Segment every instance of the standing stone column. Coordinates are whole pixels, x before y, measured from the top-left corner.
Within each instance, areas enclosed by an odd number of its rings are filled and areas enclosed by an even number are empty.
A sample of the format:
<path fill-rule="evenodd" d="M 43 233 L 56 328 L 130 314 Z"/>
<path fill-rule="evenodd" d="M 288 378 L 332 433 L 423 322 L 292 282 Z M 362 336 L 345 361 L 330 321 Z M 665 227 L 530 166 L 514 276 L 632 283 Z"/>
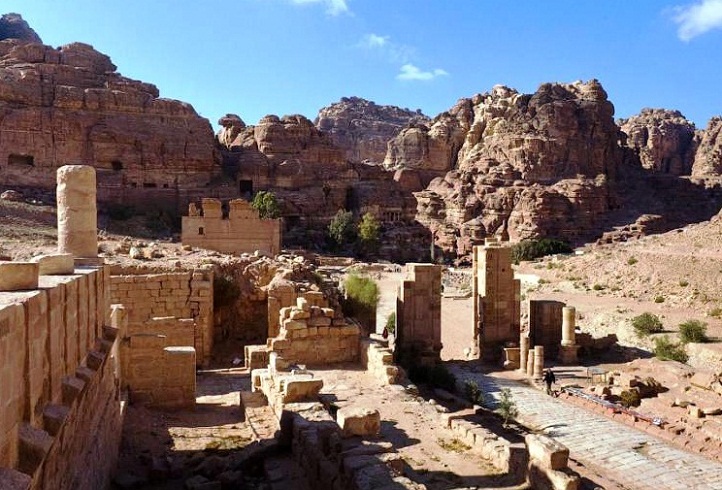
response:
<path fill-rule="evenodd" d="M 533 379 L 540 379 L 543 377 L 544 361 L 544 347 L 540 345 L 534 347 L 533 373 Z"/>
<path fill-rule="evenodd" d="M 533 349 L 529 349 L 527 353 L 527 357 L 526 372 L 527 376 L 531 377 L 533 375 L 535 350 Z"/>
<path fill-rule="evenodd" d="M 519 370 L 523 373 L 527 373 L 527 366 L 529 350 L 529 339 L 528 334 L 522 333 L 520 337 L 520 366 Z"/>
<path fill-rule="evenodd" d="M 94 167 L 82 165 L 66 165 L 57 170 L 57 202 L 58 224 L 58 249 L 60 253 L 69 253 L 78 258 L 92 258 L 97 257 L 97 218 L 96 195 L 96 176 Z"/>
<path fill-rule="evenodd" d="M 562 307 L 563 320 L 562 318 L 562 335 L 561 346 L 570 346 L 576 344 L 575 333 L 575 316 L 576 314 L 575 307 L 569 306 Z"/>

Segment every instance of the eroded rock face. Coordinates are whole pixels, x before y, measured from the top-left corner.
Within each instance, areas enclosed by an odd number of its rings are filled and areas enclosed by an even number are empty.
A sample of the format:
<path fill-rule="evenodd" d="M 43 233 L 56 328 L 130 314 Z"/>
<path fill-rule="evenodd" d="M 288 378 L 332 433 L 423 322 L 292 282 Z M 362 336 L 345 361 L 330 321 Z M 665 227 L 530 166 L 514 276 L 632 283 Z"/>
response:
<path fill-rule="evenodd" d="M 523 94 L 503 86 L 497 86 L 490 92 L 462 101 L 452 111 L 462 132 L 467 124 L 468 128 L 456 157 L 455 169 L 432 181 L 426 190 L 416 194 L 418 206 L 417 219 L 434 233 L 436 244 L 444 250 L 466 253 L 473 240 L 496 234 L 515 239 L 543 236 L 561 236 L 571 240 L 593 233 L 597 220 L 615 205 L 608 183 L 616 175 L 622 156 L 618 143 L 618 130 L 613 120 L 613 108 L 600 84 L 593 80 L 587 83 L 561 84 L 543 84 L 535 94 Z M 452 160 L 447 167 L 455 166 Z"/>
<path fill-rule="evenodd" d="M 329 135 L 333 144 L 343 150 L 347 159 L 355 163 L 366 161 L 377 163 L 383 162 L 386 155 L 388 142 L 398 134 L 401 129 L 412 123 L 424 124 L 428 122 L 429 118 L 419 111 L 412 111 L 394 106 L 385 106 L 357 97 L 344 97 L 340 101 L 320 110 L 315 122 L 316 127 Z"/>
<path fill-rule="evenodd" d="M 82 43 L 73 43 L 57 49 L 34 42 L 5 39 L 0 44 L 0 183 L 51 189 L 55 186 L 55 169 L 67 163 L 93 165 L 98 173 L 98 198 L 102 201 L 122 201 L 126 204 L 165 203 L 170 207 L 183 206 L 176 201 L 202 194 L 216 168 L 213 134 L 209 122 L 198 115 L 190 104 L 161 98 L 155 85 L 126 78 L 119 74 L 109 57 Z"/>
<path fill-rule="evenodd" d="M 645 108 L 641 113 L 620 122 L 620 128 L 626 136 L 626 144 L 637 156 L 643 168 L 657 172 L 675 175 L 690 175 L 694 158 L 694 145 L 695 128 L 694 124 L 686 119 L 679 111 Z"/>
<path fill-rule="evenodd" d="M 15 39 L 20 41 L 36 43 L 42 43 L 41 39 L 38 35 L 19 14 L 13 13 L 3 14 L 0 18 L 0 40 L 11 39 Z"/>
<path fill-rule="evenodd" d="M 706 129 L 699 137 L 698 147 L 696 152 L 692 169 L 692 176 L 697 177 L 707 177 L 712 176 L 717 177 L 722 175 L 722 117 L 713 117 L 709 122 Z"/>

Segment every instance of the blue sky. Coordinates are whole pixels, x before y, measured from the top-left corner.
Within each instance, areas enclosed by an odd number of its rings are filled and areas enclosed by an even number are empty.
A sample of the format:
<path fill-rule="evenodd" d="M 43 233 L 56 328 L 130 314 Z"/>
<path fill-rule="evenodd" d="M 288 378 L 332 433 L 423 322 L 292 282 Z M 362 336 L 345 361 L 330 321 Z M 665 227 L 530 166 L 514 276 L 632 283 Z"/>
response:
<path fill-rule="evenodd" d="M 703 129 L 712 115 L 722 115 L 722 0 L 557 0 L 553 1 L 445 0 L 61 0 L 1 0 L 2 12 L 19 12 L 48 44 L 56 46 L 80 40 L 109 55 L 123 75 L 158 85 L 162 96 L 187 101 L 214 124 L 224 113 L 236 113 L 250 125 L 266 114 L 302 114 L 313 120 L 319 109 L 345 96 L 360 96 L 380 103 L 420 110 L 432 116 L 451 107 L 459 98 L 490 90 L 497 83 L 531 93 L 543 82 L 600 79 L 616 108 L 616 117 L 629 117 L 645 106 L 677 109 Z"/>

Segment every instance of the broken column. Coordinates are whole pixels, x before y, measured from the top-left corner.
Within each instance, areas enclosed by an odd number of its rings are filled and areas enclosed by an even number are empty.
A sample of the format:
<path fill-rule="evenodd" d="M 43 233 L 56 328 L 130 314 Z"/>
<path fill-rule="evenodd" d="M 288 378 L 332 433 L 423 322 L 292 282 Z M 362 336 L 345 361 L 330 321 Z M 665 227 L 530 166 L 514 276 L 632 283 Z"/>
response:
<path fill-rule="evenodd" d="M 562 310 L 563 315 L 562 322 L 562 339 L 558 357 L 560 362 L 564 364 L 575 364 L 578 360 L 578 353 L 579 347 L 576 343 L 575 328 L 575 323 L 576 311 L 574 307 L 566 306 Z"/>
<path fill-rule="evenodd" d="M 534 349 L 529 349 L 527 355 L 526 372 L 527 376 L 532 377 L 534 372 L 534 359 L 535 353 Z"/>
<path fill-rule="evenodd" d="M 534 347 L 533 372 L 533 379 L 540 379 L 543 377 L 544 363 L 544 347 L 538 345 Z"/>
<path fill-rule="evenodd" d="M 520 366 L 519 368 L 522 373 L 527 373 L 527 366 L 529 350 L 529 336 L 525 333 L 520 334 L 520 363 L 519 361 Z"/>
<path fill-rule="evenodd" d="M 97 257 L 97 219 L 96 196 L 96 179 L 95 170 L 92 166 L 78 165 L 66 165 L 57 170 L 57 202 L 58 224 L 58 252 L 63 253 L 69 253 L 78 258 L 92 258 Z"/>

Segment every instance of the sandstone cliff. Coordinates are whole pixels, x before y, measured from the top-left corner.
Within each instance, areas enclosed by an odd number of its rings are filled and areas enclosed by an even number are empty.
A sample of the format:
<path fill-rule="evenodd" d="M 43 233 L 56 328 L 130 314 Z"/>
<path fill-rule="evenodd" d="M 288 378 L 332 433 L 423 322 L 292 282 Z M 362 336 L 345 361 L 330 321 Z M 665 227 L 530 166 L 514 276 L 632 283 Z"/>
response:
<path fill-rule="evenodd" d="M 38 35 L 19 14 L 11 13 L 2 15 L 0 18 L 0 41 L 6 39 L 16 39 L 20 41 L 38 43 L 42 43 L 41 39 Z"/>
<path fill-rule="evenodd" d="M 690 175 L 694 159 L 695 141 L 695 126 L 678 111 L 645 108 L 639 114 L 619 122 L 621 129 L 626 136 L 626 144 L 638 158 L 643 168 L 657 172 L 675 175 Z"/>
<path fill-rule="evenodd" d="M 350 161 L 356 163 L 365 161 L 377 163 L 383 162 L 386 154 L 388 142 L 397 135 L 402 128 L 412 123 L 427 123 L 430 119 L 419 111 L 412 111 L 394 106 L 385 106 L 357 97 L 344 97 L 339 101 L 321 109 L 315 121 L 316 127 L 329 135 L 333 144 L 345 152 L 345 157 Z"/>
<path fill-rule="evenodd" d="M 714 117 L 709 122 L 705 131 L 698 136 L 699 141 L 692 169 L 692 177 L 718 177 L 722 176 L 722 117 Z"/>
<path fill-rule="evenodd" d="M 593 80 L 587 83 L 561 84 L 544 84 L 533 94 L 521 94 L 510 88 L 497 86 L 490 92 L 460 102 L 448 113 L 454 117 L 459 132 L 468 127 L 459 150 L 446 162 L 447 168 L 455 168 L 443 177 L 434 179 L 426 190 L 416 194 L 419 203 L 417 219 L 433 231 L 438 245 L 443 249 L 466 253 L 472 240 L 497 233 L 515 239 L 538 236 L 558 236 L 573 240 L 594 232 L 600 218 L 616 205 L 609 188 L 609 181 L 615 177 L 622 157 L 618 142 L 618 129 L 613 120 L 613 108 L 600 84 Z"/>
<path fill-rule="evenodd" d="M 170 207 L 175 207 L 178 199 L 194 191 L 203 192 L 216 166 L 213 135 L 209 122 L 198 115 L 189 103 L 160 98 L 156 86 L 124 77 L 117 72 L 109 57 L 82 43 L 73 43 L 56 49 L 36 42 L 12 38 L 0 41 L 0 184 L 52 188 L 55 184 L 55 168 L 68 163 L 94 165 L 98 172 L 98 195 L 101 200 L 123 201 L 127 204 L 153 202 L 160 196 L 160 204 L 169 200 Z"/>

